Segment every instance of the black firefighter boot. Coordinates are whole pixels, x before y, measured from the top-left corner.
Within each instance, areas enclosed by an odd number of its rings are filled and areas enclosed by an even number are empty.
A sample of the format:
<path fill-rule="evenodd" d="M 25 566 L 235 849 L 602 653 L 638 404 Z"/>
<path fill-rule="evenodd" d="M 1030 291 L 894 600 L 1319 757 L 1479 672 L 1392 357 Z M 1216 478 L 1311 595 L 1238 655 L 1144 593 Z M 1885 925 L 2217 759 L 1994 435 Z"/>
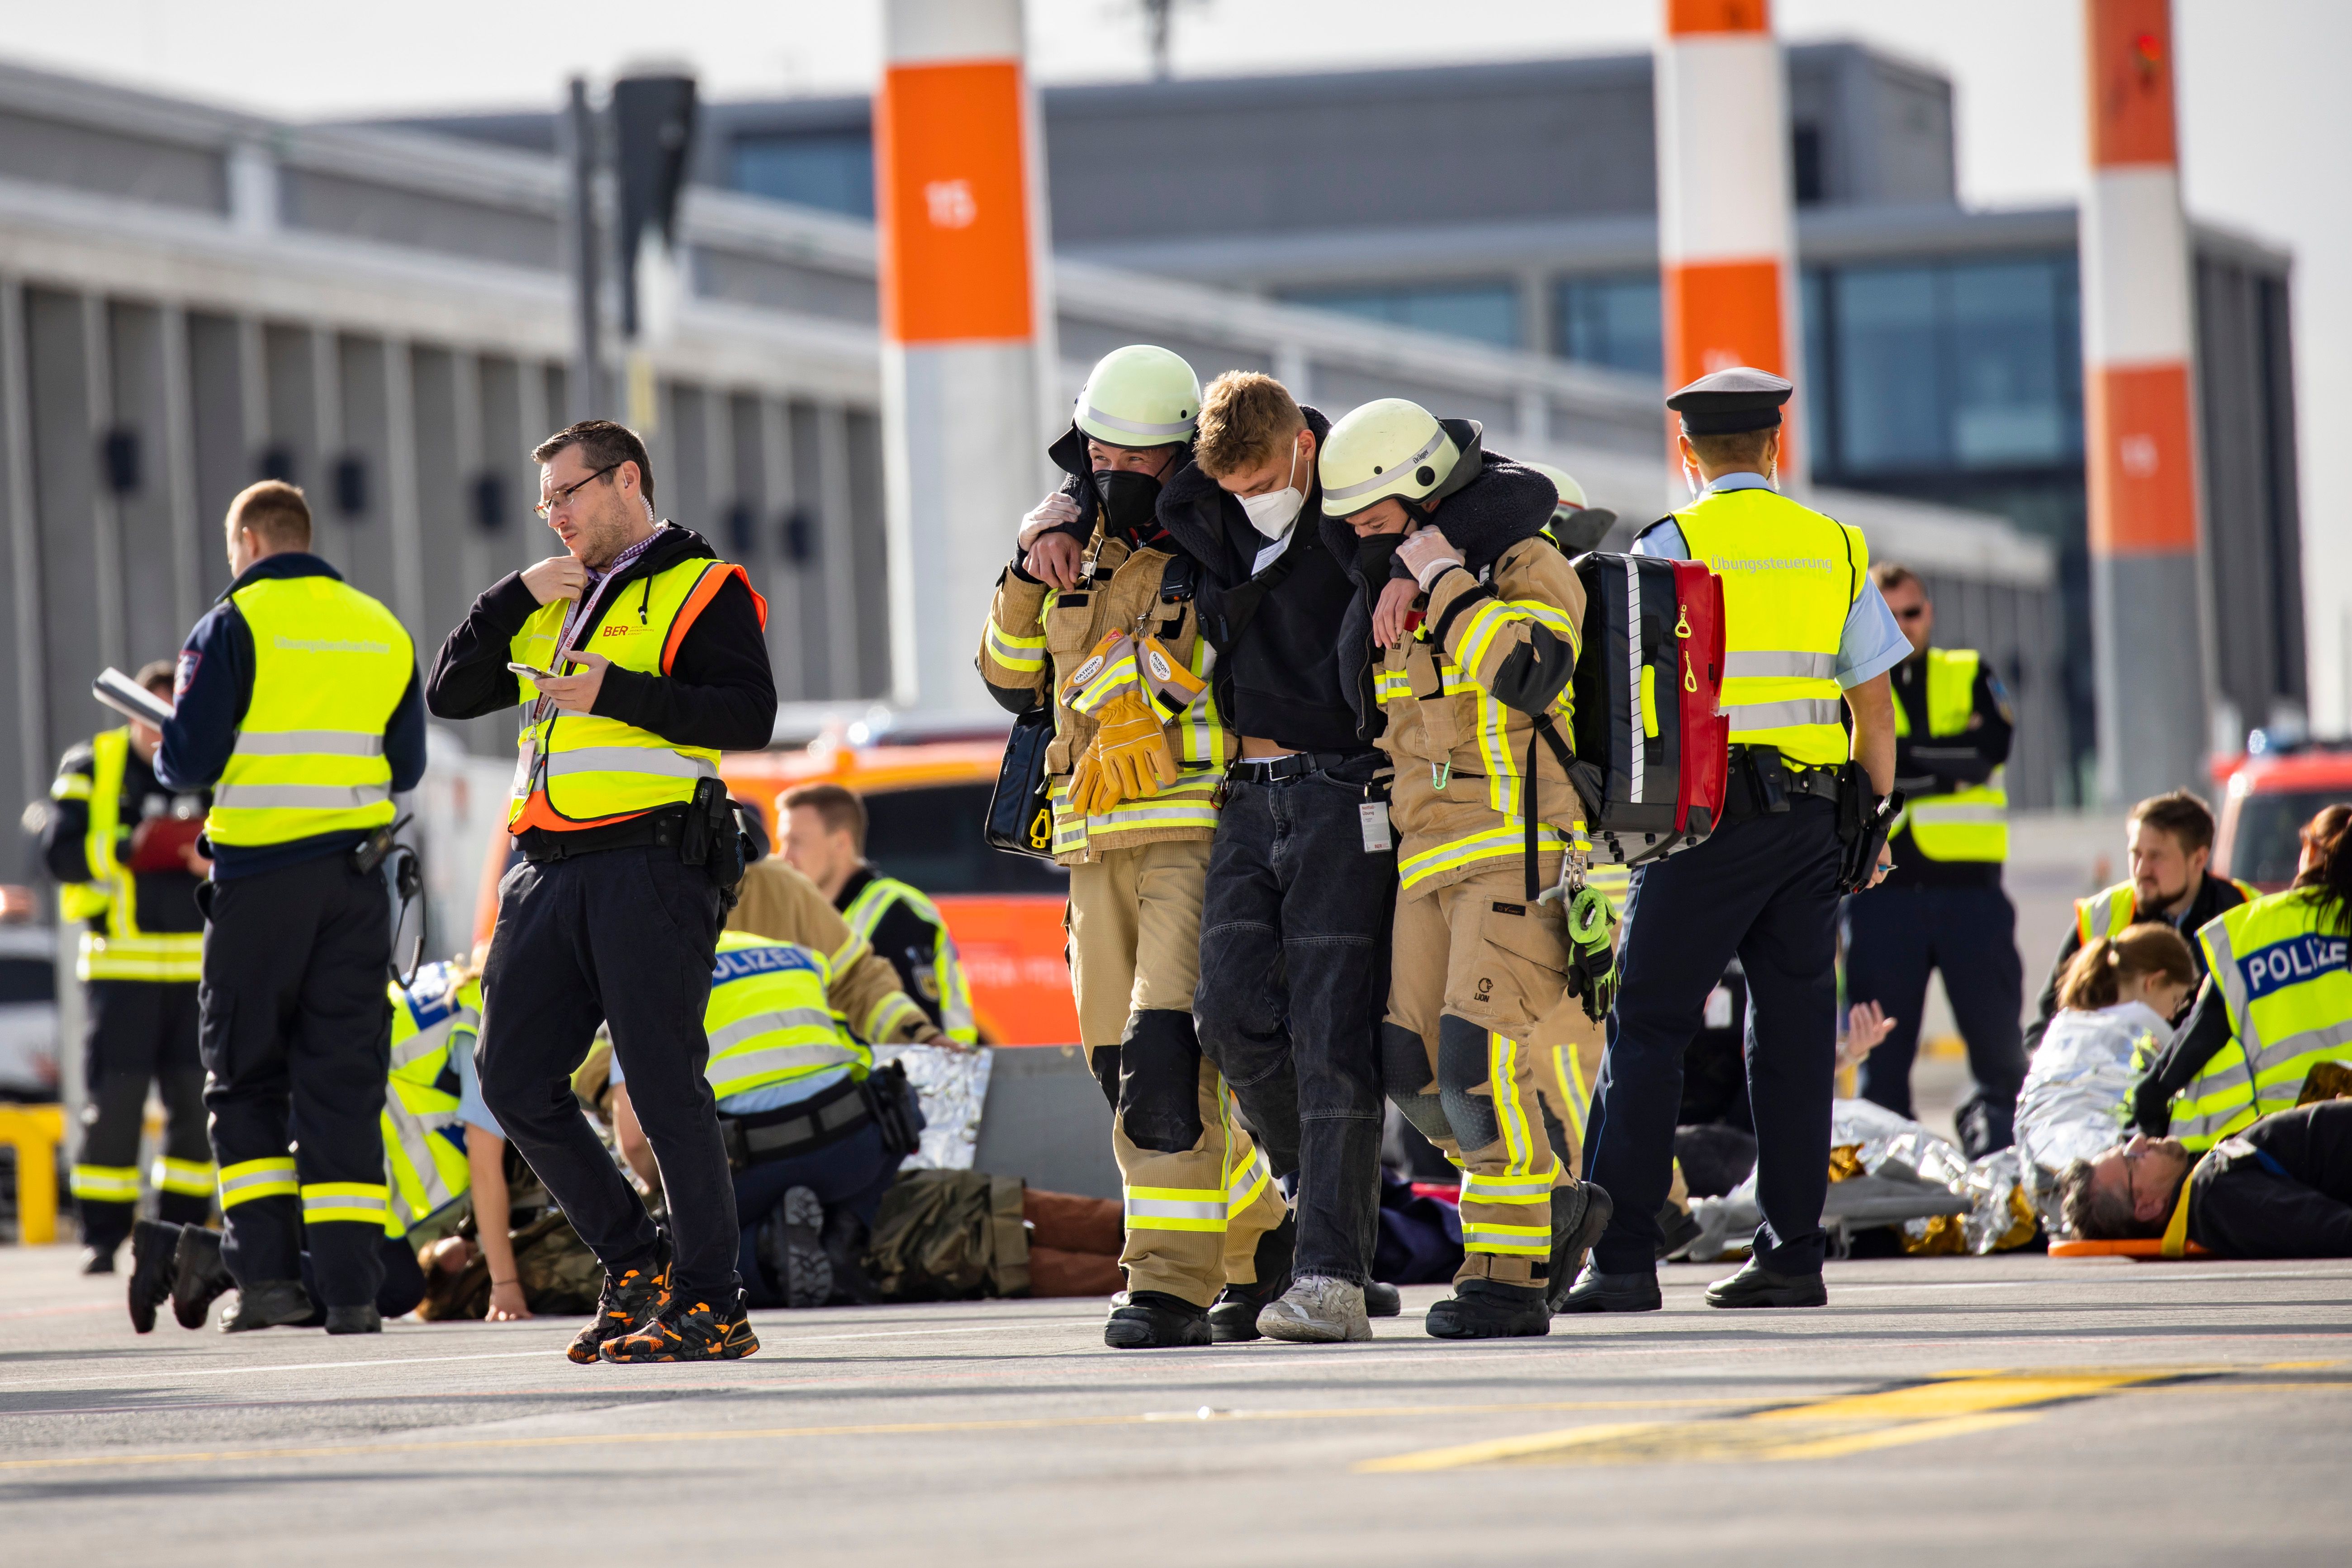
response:
<path fill-rule="evenodd" d="M 174 1258 L 182 1227 L 177 1224 L 143 1220 L 135 1223 L 131 1237 L 133 1265 L 128 1287 L 128 1308 L 135 1332 L 142 1334 L 152 1331 L 158 1309 L 171 1296 Z"/>
<path fill-rule="evenodd" d="M 1475 1277 L 1456 1283 L 1454 1295 L 1433 1303 L 1425 1319 L 1425 1330 L 1433 1338 L 1472 1339 L 1544 1336 L 1549 1333 L 1551 1312 L 1543 1285 L 1511 1285 Z"/>
<path fill-rule="evenodd" d="M 1228 1283 L 1207 1311 L 1210 1337 L 1214 1343 L 1244 1342 L 1262 1338 L 1256 1324 L 1257 1315 L 1266 1304 L 1280 1298 L 1290 1285 L 1297 1235 L 1296 1215 L 1287 1213 L 1277 1226 L 1261 1236 L 1255 1253 L 1256 1282 L 1249 1285 Z"/>
<path fill-rule="evenodd" d="M 1168 1348 L 1207 1345 L 1213 1342 L 1207 1310 L 1176 1296 L 1147 1290 L 1122 1292 L 1123 1300 L 1116 1300 L 1105 1324 L 1105 1344 L 1115 1349 Z"/>
<path fill-rule="evenodd" d="M 197 1330 L 204 1327 L 214 1301 L 236 1286 L 222 1257 L 222 1237 L 220 1233 L 198 1225 L 176 1226 L 179 1233 L 172 1261 L 170 1293 L 175 1320 L 184 1329 Z"/>

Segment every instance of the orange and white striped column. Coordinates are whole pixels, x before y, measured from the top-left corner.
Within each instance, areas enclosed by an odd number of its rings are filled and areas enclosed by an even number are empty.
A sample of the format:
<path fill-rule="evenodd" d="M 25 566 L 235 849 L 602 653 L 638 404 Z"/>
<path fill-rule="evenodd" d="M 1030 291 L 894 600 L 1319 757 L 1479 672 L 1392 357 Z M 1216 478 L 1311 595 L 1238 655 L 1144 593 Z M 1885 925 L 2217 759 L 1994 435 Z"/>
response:
<path fill-rule="evenodd" d="M 2091 178 L 2080 226 L 2086 452 L 2100 795 L 2111 806 L 2178 787 L 2206 785 L 2209 671 L 2205 583 L 2200 573 L 2200 505 L 2191 366 L 2193 320 L 2189 243 L 2179 179 L 2169 0 L 2084 0 Z"/>
<path fill-rule="evenodd" d="M 1022 516 L 1045 494 L 1055 342 L 1043 167 L 1033 88 L 1025 75 L 1023 0 L 885 0 L 885 73 L 873 107 L 894 700 L 922 710 L 992 710 L 971 668 L 971 647 Z"/>
<path fill-rule="evenodd" d="M 1654 71 L 1664 383 L 1670 390 L 1718 369 L 1743 364 L 1786 376 L 1799 384 L 1782 426 L 1782 483 L 1801 485 L 1804 476 L 1797 419 L 1806 390 L 1794 373 L 1795 276 L 1785 78 L 1780 50 L 1771 32 L 1769 0 L 1664 0 L 1665 29 Z"/>

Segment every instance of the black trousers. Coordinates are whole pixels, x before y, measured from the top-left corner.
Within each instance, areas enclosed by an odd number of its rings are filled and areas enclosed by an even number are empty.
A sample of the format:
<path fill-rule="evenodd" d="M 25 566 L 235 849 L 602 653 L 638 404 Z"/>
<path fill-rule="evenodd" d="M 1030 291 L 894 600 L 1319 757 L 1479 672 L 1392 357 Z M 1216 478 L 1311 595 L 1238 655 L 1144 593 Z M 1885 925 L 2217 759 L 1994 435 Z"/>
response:
<path fill-rule="evenodd" d="M 1835 1054 L 1835 943 L 1837 844 L 1832 805 L 1800 796 L 1786 814 L 1750 817 L 1723 827 L 1698 847 L 1636 872 L 1619 954 L 1621 982 L 1587 1130 L 1585 1174 L 1612 1194 L 1615 1214 L 1593 1253 L 1597 1268 L 1612 1273 L 1652 1271 L 1661 1234 L 1656 1217 L 1668 1194 L 1685 1047 L 1702 1023 L 1706 999 L 1736 953 L 1747 973 L 1750 997 L 1744 1051 L 1758 1149 L 1758 1194 L 1763 1215 L 1754 1255 L 1768 1269 L 1807 1274 L 1821 1268 Z"/>
<path fill-rule="evenodd" d="M 649 1258 L 657 1237 L 644 1204 L 583 1119 L 570 1078 L 585 1058 L 599 1023 L 607 1023 L 636 1114 L 658 1163 L 676 1251 L 675 1287 L 681 1293 L 723 1306 L 735 1300 L 739 1233 L 730 1173 L 705 1068 L 709 1047 L 704 1026 L 720 917 L 719 893 L 702 868 L 681 865 L 673 847 L 651 846 L 603 850 L 558 860 L 517 863 L 501 882 L 499 911 L 483 978 L 484 1009 L 477 1056 L 482 1093 L 510 1140 L 608 1270 L 617 1271 Z"/>
<path fill-rule="evenodd" d="M 306 1234 L 322 1305 L 362 1305 L 376 1300 L 382 1270 L 385 1170 L 381 1129 L 389 1065 L 392 1013 L 386 985 L 391 943 L 390 900 L 383 877 L 356 873 L 341 853 L 211 885 L 203 960 L 201 1039 L 214 1161 L 221 1167 L 226 1267 L 240 1284 L 299 1279 Z M 241 1175 L 265 1176 L 277 1192 L 240 1198 Z M 320 1220 L 320 1212 L 368 1210 L 373 1194 L 373 1216 Z M 282 1173 L 289 1153 L 300 1195 L 283 1192 Z"/>
<path fill-rule="evenodd" d="M 1940 969 L 1956 1022 L 1966 1044 L 1975 1089 L 1955 1117 L 1965 1152 L 1973 1158 L 2012 1144 L 2015 1102 L 2027 1068 L 2021 1026 L 2023 973 L 2015 940 L 2015 910 L 2000 887 L 1884 886 L 1850 896 L 1845 901 L 1847 998 L 1853 1002 L 1876 1001 L 1896 1022 L 1889 1035 L 1862 1064 L 1859 1076 L 1861 1096 L 1909 1119 L 1914 1116 L 1911 1079 L 1930 970 Z"/>
<path fill-rule="evenodd" d="M 113 1170 L 136 1169 L 150 1084 L 154 1086 L 165 1110 L 163 1157 L 205 1165 L 212 1160 L 204 1104 L 205 1073 L 198 1047 L 199 986 L 194 984 L 100 979 L 88 984 L 89 1019 L 84 1055 L 87 1104 L 77 1165 Z M 113 1250 L 128 1237 L 136 1215 L 137 1203 L 78 1194 L 76 1202 L 84 1244 L 100 1250 Z M 202 1223 L 211 1213 L 213 1194 L 175 1192 L 158 1188 L 157 1215 L 169 1223 Z"/>
<path fill-rule="evenodd" d="M 1194 1012 L 1202 1050 L 1223 1075 L 1277 1177 L 1297 1173 L 1294 1204 L 1298 1226 L 1294 1271 L 1361 1283 L 1368 1280 L 1379 1234 L 1379 1163 L 1385 1113 L 1379 1047 L 1388 987 L 1388 954 L 1396 883 L 1394 850 L 1366 853 L 1360 808 L 1370 800 L 1365 786 L 1382 760 L 1375 752 L 1303 777 L 1269 784 L 1234 781 L 1220 816 L 1205 886 Z"/>

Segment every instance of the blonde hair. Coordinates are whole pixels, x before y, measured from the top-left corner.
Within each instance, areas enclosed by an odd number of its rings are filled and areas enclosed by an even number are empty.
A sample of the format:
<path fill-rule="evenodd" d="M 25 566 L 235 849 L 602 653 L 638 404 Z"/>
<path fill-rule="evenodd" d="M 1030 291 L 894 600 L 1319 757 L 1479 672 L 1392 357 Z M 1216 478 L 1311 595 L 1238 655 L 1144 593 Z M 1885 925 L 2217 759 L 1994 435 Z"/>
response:
<path fill-rule="evenodd" d="M 1228 477 L 1268 463 L 1281 446 L 1306 426 L 1303 412 L 1288 390 L 1277 379 L 1260 372 L 1236 371 L 1221 374 L 1205 389 L 1198 422 L 1193 460 L 1212 478 Z"/>
<path fill-rule="evenodd" d="M 2113 939 L 2102 937 L 2084 947 L 2068 964 L 2060 982 L 2059 1001 L 2062 1009 L 2094 1010 L 2116 1005 L 2125 983 L 2147 974 L 2158 974 L 2176 984 L 2191 985 L 2197 979 L 2193 955 L 2185 939 L 2169 925 L 2157 921 L 2133 924 Z"/>

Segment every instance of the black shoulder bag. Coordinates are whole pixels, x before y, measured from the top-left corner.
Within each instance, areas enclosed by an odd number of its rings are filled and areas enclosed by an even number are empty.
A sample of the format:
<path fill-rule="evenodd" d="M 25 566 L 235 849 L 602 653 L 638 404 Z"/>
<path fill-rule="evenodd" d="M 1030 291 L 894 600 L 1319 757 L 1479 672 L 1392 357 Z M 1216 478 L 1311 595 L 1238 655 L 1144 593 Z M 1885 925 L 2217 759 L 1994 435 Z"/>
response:
<path fill-rule="evenodd" d="M 1055 709 L 1050 699 L 1015 717 L 986 814 L 984 836 L 992 848 L 1050 861 L 1053 858 L 1053 826 L 1047 769 L 1047 752 L 1055 734 Z"/>

